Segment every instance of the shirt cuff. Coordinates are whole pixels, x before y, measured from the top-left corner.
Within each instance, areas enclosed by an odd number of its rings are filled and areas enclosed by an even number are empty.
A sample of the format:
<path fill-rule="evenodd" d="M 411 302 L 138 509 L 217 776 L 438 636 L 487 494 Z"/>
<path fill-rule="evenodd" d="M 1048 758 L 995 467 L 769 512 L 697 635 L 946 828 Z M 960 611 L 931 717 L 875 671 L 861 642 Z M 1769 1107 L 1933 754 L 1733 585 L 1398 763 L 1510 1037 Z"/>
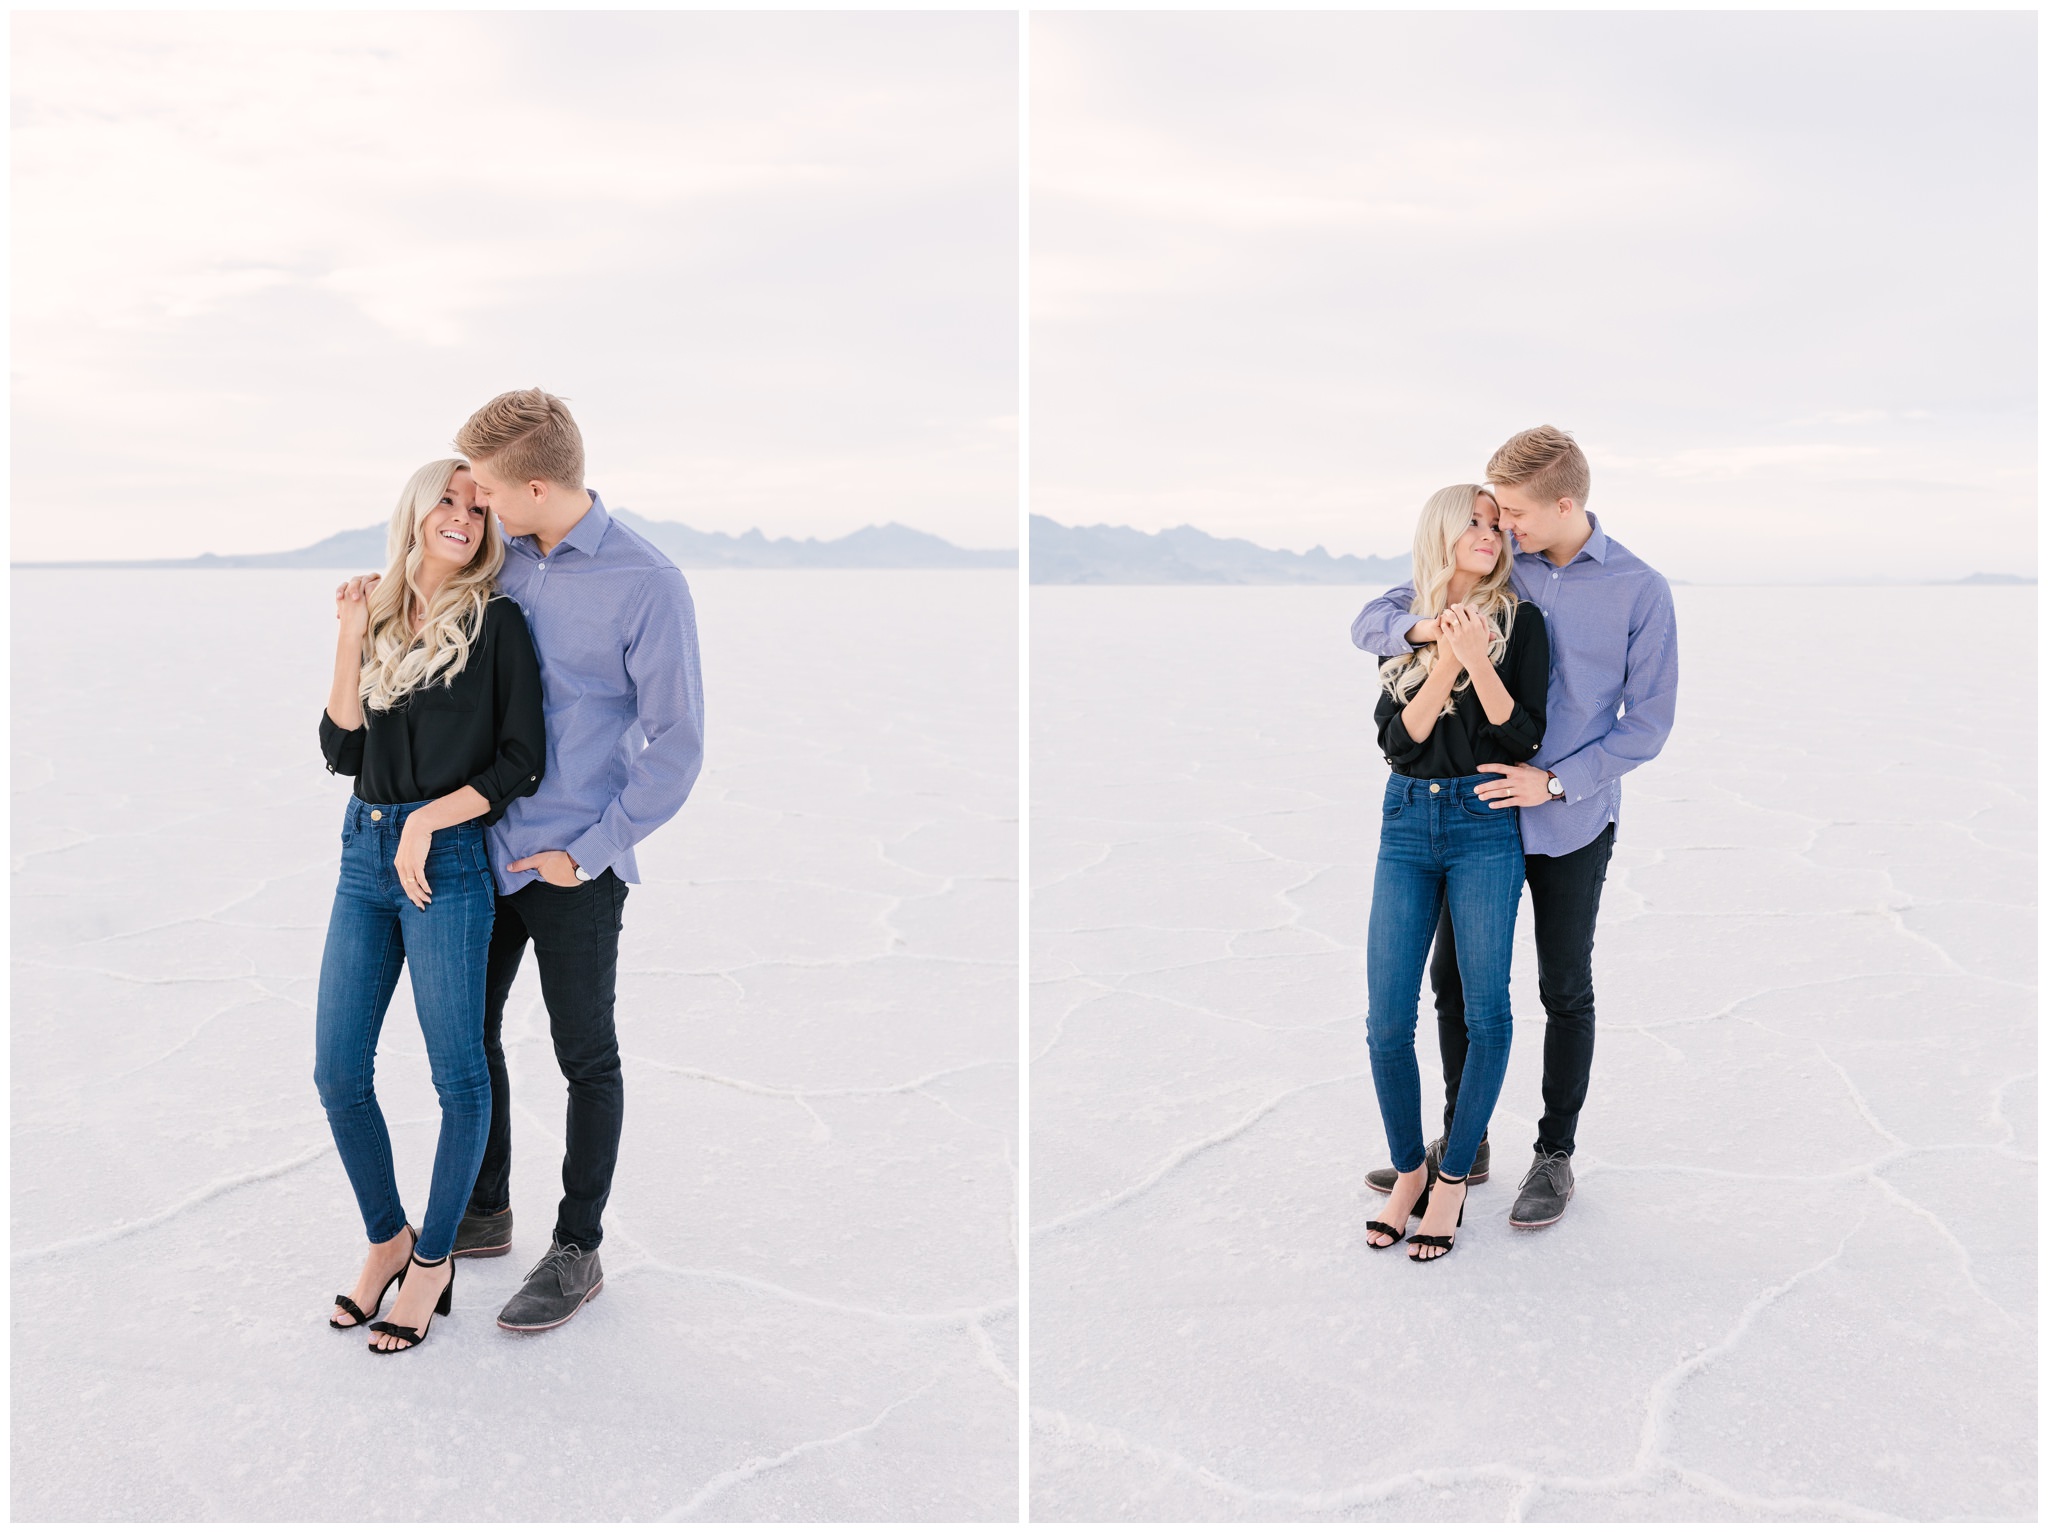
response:
<path fill-rule="evenodd" d="M 564 849 L 577 865 L 594 879 L 607 870 L 620 854 L 620 849 L 612 845 L 594 826 Z"/>
<path fill-rule="evenodd" d="M 1548 775 L 1556 777 L 1565 789 L 1563 797 L 1565 802 L 1575 804 L 1589 800 L 1597 786 L 1589 769 L 1583 767 L 1572 761 L 1568 760 L 1544 769 Z"/>

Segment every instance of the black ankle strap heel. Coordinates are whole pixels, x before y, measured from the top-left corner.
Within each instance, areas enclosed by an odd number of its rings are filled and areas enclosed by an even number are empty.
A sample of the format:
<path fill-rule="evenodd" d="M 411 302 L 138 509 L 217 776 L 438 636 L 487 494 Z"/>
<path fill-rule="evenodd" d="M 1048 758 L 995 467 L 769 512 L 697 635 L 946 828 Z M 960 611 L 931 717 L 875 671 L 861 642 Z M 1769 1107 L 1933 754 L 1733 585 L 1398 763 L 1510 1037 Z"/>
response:
<path fill-rule="evenodd" d="M 402 1289 L 405 1272 L 410 1264 L 410 1258 L 385 1284 L 367 1313 L 348 1294 L 336 1294 L 334 1304 L 353 1318 L 350 1322 L 343 1322 L 330 1316 L 329 1327 L 339 1330 L 360 1328 L 371 1322 L 381 1309 L 394 1284 Z M 404 1228 L 417 1242 L 417 1233 L 409 1225 Z"/>
<path fill-rule="evenodd" d="M 1408 1242 L 1411 1246 L 1434 1251 L 1435 1255 L 1423 1255 L 1420 1250 L 1410 1252 L 1409 1259 L 1416 1262 L 1425 1262 L 1437 1260 L 1450 1251 L 1455 1243 L 1455 1236 L 1434 1236 L 1419 1233 L 1408 1237 Z M 1446 1186 L 1464 1186 L 1468 1177 L 1452 1177 L 1439 1171 L 1433 1181 Z M 1456 1227 L 1462 1228 L 1464 1205 L 1461 1201 Z"/>
<path fill-rule="evenodd" d="M 384 1355 L 410 1350 L 423 1342 L 432 1324 L 431 1316 L 426 1325 L 418 1329 L 389 1322 L 378 1321 L 368 1326 L 371 1331 L 394 1337 L 406 1345 L 382 1349 L 373 1342 L 368 1344 L 369 1350 Z M 408 1266 L 428 1270 L 450 1267 L 449 1277 L 433 1311 L 434 1316 L 446 1316 L 451 1312 L 454 1274 L 451 1253 L 436 1261 L 423 1261 L 415 1255 L 410 1258 Z"/>

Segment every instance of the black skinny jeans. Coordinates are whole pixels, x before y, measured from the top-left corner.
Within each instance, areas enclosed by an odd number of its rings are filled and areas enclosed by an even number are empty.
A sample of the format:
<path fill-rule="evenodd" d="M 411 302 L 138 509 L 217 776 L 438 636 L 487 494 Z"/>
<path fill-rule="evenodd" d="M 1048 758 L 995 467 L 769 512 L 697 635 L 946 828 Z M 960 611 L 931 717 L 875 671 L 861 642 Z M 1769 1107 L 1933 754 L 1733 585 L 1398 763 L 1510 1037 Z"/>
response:
<path fill-rule="evenodd" d="M 1587 1094 L 1595 1039 L 1592 952 L 1600 898 L 1613 846 L 1615 826 L 1611 823 L 1587 846 L 1559 856 L 1526 855 L 1525 867 L 1538 961 L 1539 994 L 1546 1013 L 1542 1089 L 1544 1109 L 1534 1147 L 1538 1153 L 1574 1153 L 1577 1122 Z M 1449 911 L 1441 913 L 1430 968 L 1446 1089 L 1445 1134 L 1449 1134 L 1467 1050 L 1463 995 Z"/>
<path fill-rule="evenodd" d="M 492 1109 L 485 1156 L 468 1206 L 473 1213 L 495 1213 L 510 1205 L 511 1097 L 502 1038 L 503 1009 L 530 940 L 534 948 L 556 1059 L 568 1086 L 563 1187 L 553 1239 L 589 1252 L 602 1244 L 601 1217 L 611 1191 L 623 1121 L 623 1084 L 614 1017 L 619 938 L 628 886 L 610 870 L 572 889 L 536 881 L 497 901 L 487 963 L 483 1046 L 492 1086 Z"/>

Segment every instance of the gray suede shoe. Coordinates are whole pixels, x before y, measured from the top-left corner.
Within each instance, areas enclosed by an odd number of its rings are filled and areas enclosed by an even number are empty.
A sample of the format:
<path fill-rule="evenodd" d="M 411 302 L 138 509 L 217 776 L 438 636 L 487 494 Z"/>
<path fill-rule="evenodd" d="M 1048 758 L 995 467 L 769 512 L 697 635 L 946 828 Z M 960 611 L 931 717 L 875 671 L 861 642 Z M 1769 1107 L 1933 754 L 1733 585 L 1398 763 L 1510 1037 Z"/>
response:
<path fill-rule="evenodd" d="M 451 1253 L 455 1257 L 472 1258 L 500 1256 L 510 1251 L 514 1217 L 509 1207 L 498 1214 L 479 1214 L 465 1211 L 458 1227 Z"/>
<path fill-rule="evenodd" d="M 1547 1154 L 1539 1153 L 1522 1181 L 1509 1221 L 1512 1227 L 1522 1229 L 1541 1228 L 1559 1222 L 1573 1193 L 1575 1181 L 1569 1156 L 1561 1152 Z"/>
<path fill-rule="evenodd" d="M 1486 1182 L 1490 1176 L 1490 1146 L 1487 1139 L 1481 1138 L 1467 1181 L 1470 1186 Z M 1366 1186 L 1377 1193 L 1390 1194 L 1399 1173 L 1393 1167 L 1383 1167 L 1368 1173 L 1365 1179 Z M 1447 1139 L 1441 1137 L 1428 1143 L 1425 1153 L 1425 1165 L 1433 1177 L 1440 1163 Z"/>
<path fill-rule="evenodd" d="M 498 1318 L 499 1327 L 515 1331 L 538 1331 L 561 1326 L 602 1290 L 603 1278 L 598 1252 L 583 1253 L 577 1246 L 551 1243 L 548 1253 L 529 1272 L 521 1289 L 505 1304 Z"/>

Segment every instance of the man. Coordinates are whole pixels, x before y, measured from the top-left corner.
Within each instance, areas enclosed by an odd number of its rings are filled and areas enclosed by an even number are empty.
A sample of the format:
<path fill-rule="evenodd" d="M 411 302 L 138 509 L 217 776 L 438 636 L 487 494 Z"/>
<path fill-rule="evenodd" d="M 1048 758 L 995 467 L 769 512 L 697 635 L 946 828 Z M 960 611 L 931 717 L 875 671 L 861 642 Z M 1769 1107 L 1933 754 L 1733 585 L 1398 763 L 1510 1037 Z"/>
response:
<path fill-rule="evenodd" d="M 1481 763 L 1480 771 L 1499 776 L 1475 791 L 1497 808 L 1519 807 L 1545 1028 L 1543 1101 L 1532 1165 L 1521 1184 L 1509 1223 L 1528 1230 L 1560 1220 L 1575 1187 L 1571 1164 L 1578 1120 L 1587 1092 L 1595 1039 L 1591 956 L 1599 902 L 1618 820 L 1621 776 L 1659 753 L 1672 727 L 1678 671 L 1673 604 L 1666 579 L 1607 535 L 1586 509 L 1591 470 L 1569 434 L 1543 426 L 1516 434 L 1491 457 L 1486 473 L 1517 550 L 1511 575 L 1517 594 L 1544 612 L 1552 649 L 1543 747 L 1528 764 Z M 1430 971 L 1446 1086 L 1445 1137 L 1450 1131 L 1467 1044 L 1454 935 L 1446 909 L 1439 919 Z M 1351 627 L 1355 645 L 1380 656 L 1401 654 L 1437 637 L 1435 621 L 1414 621 L 1412 585 L 1403 584 L 1366 605 Z M 1484 1181 L 1490 1173 L 1490 1148 L 1483 1140 L 1469 1180 Z M 1390 1192 L 1397 1172 L 1387 1167 L 1368 1174 L 1368 1186 Z M 1439 1138 L 1427 1148 L 1432 1176 L 1445 1141 Z"/>
<path fill-rule="evenodd" d="M 533 944 L 557 1062 L 569 1085 L 562 1195 L 549 1250 L 501 1312 L 498 1324 L 513 1331 L 545 1330 L 569 1321 L 601 1287 L 602 1214 L 610 1195 L 622 1125 L 623 1087 L 614 1016 L 618 946 L 628 885 L 639 880 L 632 847 L 679 811 L 702 767 L 703 711 L 694 612 L 686 582 L 666 556 L 610 516 L 597 493 L 586 488 L 581 434 L 561 399 L 532 388 L 500 395 L 474 414 L 457 436 L 484 505 L 498 517 L 509 543 L 499 585 L 525 612 L 541 664 L 548 757 L 540 785 L 488 831 L 498 893 L 486 975 L 485 1046 L 494 1104 L 485 1158 L 453 1248 L 455 1256 L 499 1256 L 510 1249 L 510 1094 L 502 1038 L 504 1006 L 530 939 Z"/>

